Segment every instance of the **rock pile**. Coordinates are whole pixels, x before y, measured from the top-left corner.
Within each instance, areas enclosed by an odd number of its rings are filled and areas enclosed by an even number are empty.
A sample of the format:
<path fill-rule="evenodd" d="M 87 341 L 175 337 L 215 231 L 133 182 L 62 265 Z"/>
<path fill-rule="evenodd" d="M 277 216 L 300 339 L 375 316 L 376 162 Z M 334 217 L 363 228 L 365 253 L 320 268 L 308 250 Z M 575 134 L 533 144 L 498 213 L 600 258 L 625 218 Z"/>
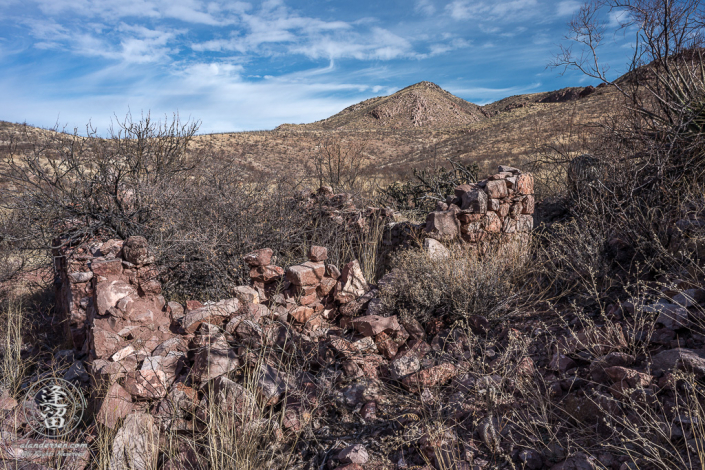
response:
<path fill-rule="evenodd" d="M 425 228 L 426 235 L 444 242 L 459 239 L 466 242 L 476 244 L 494 235 L 513 240 L 520 239 L 527 239 L 529 233 L 533 228 L 533 217 L 535 201 L 533 193 L 533 175 L 508 166 L 499 166 L 498 173 L 490 176 L 486 179 L 475 184 L 457 186 L 454 196 L 449 196 L 445 202 L 439 202 L 435 211 L 428 215 Z"/>

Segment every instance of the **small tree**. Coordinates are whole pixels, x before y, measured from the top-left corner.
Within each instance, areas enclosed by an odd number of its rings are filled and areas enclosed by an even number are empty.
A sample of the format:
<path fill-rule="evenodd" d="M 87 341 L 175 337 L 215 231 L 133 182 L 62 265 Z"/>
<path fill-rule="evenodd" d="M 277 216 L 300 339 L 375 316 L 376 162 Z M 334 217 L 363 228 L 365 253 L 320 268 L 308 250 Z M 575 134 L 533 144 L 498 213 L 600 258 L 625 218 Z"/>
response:
<path fill-rule="evenodd" d="M 603 196 L 612 199 L 611 206 L 622 207 L 630 201 L 637 200 L 652 206 L 697 182 L 702 182 L 705 175 L 705 73 L 702 60 L 703 32 L 705 13 L 703 2 L 699 0 L 592 0 L 583 6 L 569 24 L 568 45 L 562 46 L 550 66 L 578 70 L 617 89 L 625 101 L 625 115 L 614 121 L 605 123 L 606 132 L 603 137 L 611 139 L 613 145 L 605 152 L 594 154 L 607 166 L 612 177 L 603 180 Z M 609 67 L 598 59 L 598 53 L 608 34 L 608 23 L 603 20 L 606 12 L 619 20 L 615 30 L 634 34 L 634 51 L 628 66 L 629 72 L 621 79 L 608 79 Z"/>
<path fill-rule="evenodd" d="M 198 159 L 189 157 L 187 149 L 199 126 L 198 122 L 182 123 L 176 114 L 171 121 L 154 122 L 149 114 L 136 122 L 129 113 L 124 120 L 115 122 L 109 129 L 107 138 L 100 137 L 91 125 L 87 125 L 87 137 L 80 136 L 75 128 L 73 133 L 58 132 L 56 128 L 37 138 L 30 136 L 13 136 L 0 162 L 0 177 L 4 183 L 0 191 L 0 206 L 9 213 L 22 214 L 28 240 L 33 240 L 47 247 L 55 236 L 62 235 L 71 240 L 101 232 L 124 238 L 144 231 L 156 216 L 156 209 L 166 202 L 160 189 L 177 187 L 180 180 Z"/>
<path fill-rule="evenodd" d="M 344 140 L 338 137 L 331 137 L 319 141 L 313 158 L 314 170 L 320 186 L 329 185 L 335 190 L 351 191 L 359 189 L 360 180 L 369 163 L 369 158 L 367 154 L 367 140 Z"/>

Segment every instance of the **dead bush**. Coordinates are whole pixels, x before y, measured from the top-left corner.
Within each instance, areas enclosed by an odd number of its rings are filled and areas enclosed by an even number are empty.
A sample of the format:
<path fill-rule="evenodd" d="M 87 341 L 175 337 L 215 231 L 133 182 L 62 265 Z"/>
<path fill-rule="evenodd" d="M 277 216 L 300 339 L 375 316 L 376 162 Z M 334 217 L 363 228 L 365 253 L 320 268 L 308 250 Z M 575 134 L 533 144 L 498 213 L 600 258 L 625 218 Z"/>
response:
<path fill-rule="evenodd" d="M 380 287 L 380 295 L 388 312 L 415 319 L 423 323 L 434 317 L 447 318 L 453 321 L 466 319 L 474 314 L 494 319 L 509 311 L 512 302 L 522 289 L 521 273 L 526 259 L 517 251 L 508 250 L 500 244 L 489 244 L 485 253 L 480 254 L 463 245 L 451 246 L 449 258 L 431 258 L 426 251 L 413 249 L 401 252 L 394 258 L 391 284 Z"/>

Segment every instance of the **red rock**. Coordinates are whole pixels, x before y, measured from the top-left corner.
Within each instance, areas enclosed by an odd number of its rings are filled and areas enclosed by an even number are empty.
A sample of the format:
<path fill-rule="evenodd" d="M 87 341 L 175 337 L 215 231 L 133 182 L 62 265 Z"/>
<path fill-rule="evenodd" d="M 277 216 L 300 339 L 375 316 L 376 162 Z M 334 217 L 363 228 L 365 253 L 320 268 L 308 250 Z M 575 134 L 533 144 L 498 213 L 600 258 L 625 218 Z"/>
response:
<path fill-rule="evenodd" d="M 250 272 L 250 276 L 253 280 L 268 283 L 275 281 L 281 278 L 285 273 L 284 269 L 278 266 L 270 265 L 265 266 L 259 266 L 251 268 Z"/>
<path fill-rule="evenodd" d="M 405 354 L 393 360 L 389 366 L 390 375 L 395 380 L 401 380 L 405 377 L 420 370 L 420 362 L 418 357 L 413 354 Z"/>
<path fill-rule="evenodd" d="M 121 386 L 117 383 L 113 383 L 106 392 L 106 396 L 102 401 L 99 409 L 96 415 L 96 421 L 111 429 L 115 430 L 119 420 L 131 413 L 133 409 L 132 396 Z"/>
<path fill-rule="evenodd" d="M 195 380 L 202 384 L 213 378 L 223 375 L 238 367 L 240 364 L 237 354 L 229 345 L 223 336 L 218 336 L 209 346 L 201 348 L 196 354 L 192 369 L 192 373 Z"/>
<path fill-rule="evenodd" d="M 414 338 L 424 340 L 426 337 L 426 333 L 421 324 L 417 320 L 413 319 L 404 319 L 403 317 L 400 321 L 401 324 L 411 337 Z"/>
<path fill-rule="evenodd" d="M 461 198 L 463 194 L 464 194 L 473 190 L 476 189 L 475 185 L 464 184 L 458 186 L 454 189 L 454 193 L 456 198 Z"/>
<path fill-rule="evenodd" d="M 501 203 L 497 212 L 498 216 L 503 220 L 508 216 L 510 208 L 510 204 L 506 203 Z"/>
<path fill-rule="evenodd" d="M 90 266 L 91 270 L 95 275 L 100 276 L 106 277 L 113 276 L 120 276 L 123 272 L 122 260 L 119 258 L 114 258 L 112 259 L 97 259 L 91 262 Z"/>
<path fill-rule="evenodd" d="M 357 260 L 352 261 L 344 266 L 335 289 L 335 299 L 341 303 L 348 303 L 369 291 L 369 287 L 365 279 L 362 271 Z"/>
<path fill-rule="evenodd" d="M 291 317 L 299 323 L 304 324 L 309 321 L 313 315 L 314 311 L 311 307 L 302 306 L 296 308 L 290 312 Z"/>
<path fill-rule="evenodd" d="M 496 199 L 500 199 L 508 196 L 506 181 L 503 179 L 497 179 L 499 180 L 488 181 L 485 187 L 485 191 L 490 198 Z"/>
<path fill-rule="evenodd" d="M 325 261 L 327 258 L 327 248 L 319 246 L 313 246 L 309 247 L 308 257 L 310 261 L 316 262 Z"/>
<path fill-rule="evenodd" d="M 533 176 L 529 173 L 524 173 L 517 177 L 516 191 L 520 194 L 525 195 L 532 195 L 534 192 L 534 183 Z"/>
<path fill-rule="evenodd" d="M 246 254 L 243 259 L 250 267 L 265 266 L 270 265 L 271 259 L 274 251 L 269 248 L 265 248 Z"/>
<path fill-rule="evenodd" d="M 432 212 L 428 214 L 426 221 L 425 231 L 435 237 L 441 240 L 451 240 L 455 238 L 459 235 L 459 224 L 454 211 L 444 211 L 440 212 Z"/>
<path fill-rule="evenodd" d="M 535 209 L 535 197 L 532 195 L 527 195 L 523 202 L 523 205 L 522 214 L 525 214 L 530 215 L 534 213 Z"/>
<path fill-rule="evenodd" d="M 185 309 L 186 313 L 193 310 L 203 307 L 202 303 L 196 300 L 187 300 L 185 303 Z"/>
<path fill-rule="evenodd" d="M 478 214 L 483 214 L 487 212 L 488 200 L 487 194 L 482 189 L 474 189 L 465 193 L 461 197 L 461 204 L 460 209 L 465 211 L 466 210 Z"/>
<path fill-rule="evenodd" d="M 118 301 L 125 297 L 130 296 L 136 297 L 137 293 L 134 287 L 123 281 L 119 280 L 114 280 L 110 281 L 103 281 L 98 283 L 95 290 L 95 302 L 98 315 L 107 315 L 111 314 L 110 309 L 116 307 Z"/>
<path fill-rule="evenodd" d="M 517 222 L 517 231 L 522 232 L 530 232 L 533 228 L 533 215 L 519 215 Z"/>
<path fill-rule="evenodd" d="M 234 296 L 246 302 L 253 303 L 260 303 L 259 294 L 256 289 L 249 286 L 235 286 L 232 290 Z"/>
<path fill-rule="evenodd" d="M 317 292 L 320 297 L 324 297 L 330 293 L 335 287 L 337 283 L 337 280 L 329 277 L 324 277 L 321 281 L 320 285 L 317 288 Z"/>
<path fill-rule="evenodd" d="M 337 456 L 338 460 L 344 463 L 351 463 L 360 465 L 365 464 L 369 460 L 369 456 L 364 446 L 360 444 L 356 444 L 347 447 L 340 451 Z"/>
<path fill-rule="evenodd" d="M 519 362 L 516 367 L 515 371 L 517 376 L 522 377 L 531 377 L 536 371 L 535 365 L 533 360 L 529 357 L 523 357 Z"/>
<path fill-rule="evenodd" d="M 375 343 L 378 349 L 386 359 L 393 359 L 396 355 L 398 351 L 398 346 L 390 336 L 383 332 L 376 336 Z"/>
<path fill-rule="evenodd" d="M 216 304 L 211 304 L 189 312 L 186 314 L 182 320 L 182 328 L 188 333 L 194 333 L 203 322 L 217 325 L 223 324 L 234 312 L 230 309 L 225 308 Z"/>
<path fill-rule="evenodd" d="M 443 364 L 419 371 L 402 379 L 402 384 L 411 391 L 415 392 L 419 392 L 426 388 L 441 384 L 451 379 L 457 372 L 456 367 L 449 363 L 443 363 Z"/>
<path fill-rule="evenodd" d="M 124 339 L 113 332 L 94 325 L 91 331 L 91 345 L 97 358 L 106 358 L 112 355 L 124 346 Z"/>
<path fill-rule="evenodd" d="M 375 419 L 378 408 L 376 402 L 370 401 L 365 404 L 361 409 L 360 412 L 361 417 L 366 420 Z"/>
<path fill-rule="evenodd" d="M 252 393 L 241 385 L 223 376 L 214 379 L 212 383 L 213 384 L 214 402 L 226 416 L 234 415 L 240 418 L 249 418 L 253 417 L 256 410 L 256 398 Z"/>
<path fill-rule="evenodd" d="M 139 236 L 132 236 L 125 241 L 122 248 L 123 258 L 130 263 L 139 266 L 154 263 L 154 257 L 150 252 L 147 240 L 143 237 Z"/>
<path fill-rule="evenodd" d="M 607 376 L 615 382 L 620 382 L 625 383 L 631 388 L 648 386 L 651 382 L 652 377 L 647 374 L 639 372 L 635 370 L 619 366 L 614 366 L 603 369 Z"/>
<path fill-rule="evenodd" d="M 285 374 L 284 374 L 268 364 L 263 364 L 259 371 L 256 386 L 258 395 L 265 405 L 270 406 L 274 405 L 280 401 L 286 389 Z"/>
<path fill-rule="evenodd" d="M 117 257 L 120 255 L 124 242 L 123 240 L 115 239 L 110 239 L 101 245 L 100 250 L 100 256 L 109 259 Z"/>
<path fill-rule="evenodd" d="M 130 395 L 141 398 L 154 399 L 166 397 L 167 391 L 167 378 L 162 370 L 149 370 L 129 371 L 125 379 L 124 387 Z"/>
<path fill-rule="evenodd" d="M 286 278 L 293 284 L 297 286 L 309 286 L 318 285 L 322 279 L 325 273 L 325 264 L 322 262 L 307 262 L 302 264 L 289 267 L 286 271 Z"/>
<path fill-rule="evenodd" d="M 112 452 L 109 464 L 109 469 L 120 469 L 143 470 L 154 468 L 157 461 L 159 451 L 157 443 L 159 442 L 159 427 L 155 424 L 152 416 L 146 413 L 132 413 L 127 416 L 122 426 L 118 431 L 112 443 Z"/>
<path fill-rule="evenodd" d="M 483 214 L 477 213 L 473 213 L 469 214 L 465 213 L 462 213 L 457 215 L 457 217 L 461 224 L 468 224 L 481 221 L 483 218 Z"/>
<path fill-rule="evenodd" d="M 299 303 L 303 306 L 307 306 L 314 303 L 319 299 L 317 294 L 314 290 L 314 292 L 308 295 L 303 296 L 299 298 Z"/>
<path fill-rule="evenodd" d="M 555 353 L 551 361 L 550 360 L 549 368 L 563 373 L 572 368 L 576 367 L 577 365 L 572 359 L 562 354 Z"/>
<path fill-rule="evenodd" d="M 484 222 L 484 228 L 487 232 L 492 233 L 500 233 L 502 226 L 502 221 L 499 217 L 495 212 L 487 212 Z"/>
<path fill-rule="evenodd" d="M 361 335 L 369 337 L 376 336 L 383 332 L 391 333 L 399 329 L 399 324 L 396 316 L 384 317 L 376 315 L 369 315 L 352 319 L 352 325 Z"/>

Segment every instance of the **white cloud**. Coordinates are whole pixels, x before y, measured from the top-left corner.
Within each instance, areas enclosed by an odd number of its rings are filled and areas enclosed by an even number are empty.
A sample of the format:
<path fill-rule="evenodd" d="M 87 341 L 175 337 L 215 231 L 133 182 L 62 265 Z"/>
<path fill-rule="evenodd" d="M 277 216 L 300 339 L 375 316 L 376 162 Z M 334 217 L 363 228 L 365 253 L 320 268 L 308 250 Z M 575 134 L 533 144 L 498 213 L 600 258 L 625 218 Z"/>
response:
<path fill-rule="evenodd" d="M 615 10 L 609 12 L 608 17 L 608 27 L 618 27 L 622 24 L 628 22 L 629 16 L 628 18 L 628 13 L 624 10 Z"/>
<path fill-rule="evenodd" d="M 582 5 L 580 2 L 573 0 L 566 0 L 558 3 L 557 10 L 557 16 L 568 16 L 574 14 L 578 10 L 579 10 Z"/>
<path fill-rule="evenodd" d="M 499 0 L 490 2 L 465 0 L 455 0 L 446 6 L 447 13 L 453 18 L 457 20 L 480 19 L 487 21 L 491 20 L 500 22 L 504 22 L 518 20 L 525 20 L 527 12 L 532 16 L 536 14 L 538 5 L 537 0 Z"/>
<path fill-rule="evenodd" d="M 428 16 L 433 15 L 436 11 L 435 6 L 431 0 L 416 0 L 414 7 L 415 12 Z"/>

